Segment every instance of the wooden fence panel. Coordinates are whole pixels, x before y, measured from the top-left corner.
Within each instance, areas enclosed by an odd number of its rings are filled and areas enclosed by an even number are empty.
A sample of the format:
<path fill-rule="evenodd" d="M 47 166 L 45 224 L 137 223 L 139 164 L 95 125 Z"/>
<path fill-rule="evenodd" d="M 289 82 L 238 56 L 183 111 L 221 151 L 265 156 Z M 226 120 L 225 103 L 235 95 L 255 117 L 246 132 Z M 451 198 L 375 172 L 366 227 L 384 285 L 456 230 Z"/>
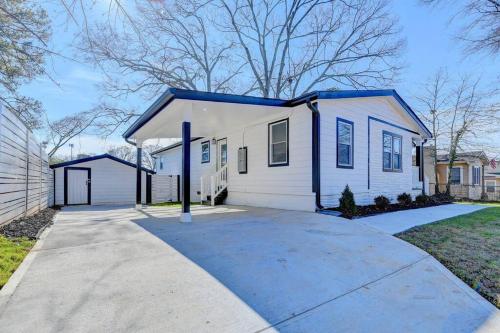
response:
<path fill-rule="evenodd" d="M 33 214 L 53 204 L 52 172 L 49 168 L 47 155 L 38 143 L 33 135 L 20 119 L 0 105 L 0 225 L 20 217 Z"/>

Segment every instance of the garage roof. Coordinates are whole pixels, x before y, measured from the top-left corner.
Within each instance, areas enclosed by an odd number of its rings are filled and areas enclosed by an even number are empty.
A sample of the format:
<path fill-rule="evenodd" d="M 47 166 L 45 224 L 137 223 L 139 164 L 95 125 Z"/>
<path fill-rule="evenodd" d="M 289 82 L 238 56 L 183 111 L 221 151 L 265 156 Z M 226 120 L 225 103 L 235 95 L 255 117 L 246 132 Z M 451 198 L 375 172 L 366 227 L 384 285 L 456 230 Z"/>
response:
<path fill-rule="evenodd" d="M 63 167 L 81 163 L 88 162 L 105 158 L 108 158 L 115 161 L 134 168 L 137 168 L 137 165 L 128 161 L 118 158 L 112 155 L 105 153 L 107 154 L 103 154 L 84 158 L 74 160 L 50 165 L 50 168 L 54 169 L 55 168 Z M 141 169 L 146 172 L 151 173 L 155 173 L 155 171 L 142 167 Z"/>

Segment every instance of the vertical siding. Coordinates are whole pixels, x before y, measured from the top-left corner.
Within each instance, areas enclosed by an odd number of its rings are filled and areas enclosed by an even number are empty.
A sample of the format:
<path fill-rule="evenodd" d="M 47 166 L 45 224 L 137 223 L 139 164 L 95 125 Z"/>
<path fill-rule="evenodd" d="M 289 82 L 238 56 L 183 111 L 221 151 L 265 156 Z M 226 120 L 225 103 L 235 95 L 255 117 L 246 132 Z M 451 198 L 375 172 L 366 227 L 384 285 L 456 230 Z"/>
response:
<path fill-rule="evenodd" d="M 67 167 L 82 167 L 91 168 L 91 204 L 95 205 L 108 204 L 134 204 L 136 195 L 136 168 L 131 167 L 107 158 L 103 158 L 97 160 L 75 164 Z M 64 167 L 55 168 L 56 176 L 56 204 L 60 205 L 64 205 Z M 146 203 L 146 172 L 142 171 L 142 202 Z"/>
<path fill-rule="evenodd" d="M 368 132 L 369 116 L 383 120 L 411 130 L 416 131 L 415 124 L 391 103 L 384 98 L 376 98 L 359 98 L 335 100 L 320 100 L 319 107 L 321 114 L 321 200 L 323 205 L 329 207 L 338 205 L 338 200 L 343 189 L 348 184 L 355 195 L 355 199 L 358 204 L 371 204 L 374 197 L 382 194 L 394 200 L 399 193 L 406 192 L 412 193 L 412 137 L 419 137 L 417 135 L 377 121 L 370 120 L 370 143 L 368 147 Z M 336 168 L 336 121 L 337 117 L 352 121 L 354 125 L 354 169 L 349 169 Z M 402 172 L 383 172 L 382 167 L 382 133 L 385 130 L 402 136 Z M 368 148 L 370 152 L 370 189 L 368 189 Z"/>

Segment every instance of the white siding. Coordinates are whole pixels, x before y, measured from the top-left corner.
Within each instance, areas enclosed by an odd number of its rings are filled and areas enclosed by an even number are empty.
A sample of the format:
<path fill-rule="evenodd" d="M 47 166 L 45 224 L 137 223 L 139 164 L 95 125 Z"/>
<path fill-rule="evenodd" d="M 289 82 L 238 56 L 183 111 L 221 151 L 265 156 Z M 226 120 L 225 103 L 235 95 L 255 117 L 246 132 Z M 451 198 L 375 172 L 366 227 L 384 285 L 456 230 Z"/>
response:
<path fill-rule="evenodd" d="M 402 192 L 412 193 L 412 137 L 418 137 L 418 135 L 381 122 L 370 120 L 370 144 L 368 148 L 368 116 L 374 117 L 414 131 L 418 130 L 414 123 L 400 110 L 383 98 L 352 98 L 354 99 L 320 100 L 319 105 L 321 117 L 321 202 L 325 207 L 337 206 L 340 195 L 347 183 L 353 192 L 357 204 L 373 204 L 373 198 L 382 194 L 393 200 Z M 354 169 L 349 169 L 336 168 L 336 123 L 337 117 L 352 121 L 354 125 Z M 385 130 L 402 136 L 402 172 L 384 172 L 382 168 L 382 133 Z M 368 149 L 370 149 L 370 189 L 368 189 Z"/>
<path fill-rule="evenodd" d="M 136 168 L 131 167 L 107 158 L 103 158 L 95 160 L 71 165 L 67 167 L 82 167 L 91 168 L 91 205 L 114 204 L 135 204 L 136 190 Z M 55 168 L 56 178 L 56 205 L 64 205 L 64 167 Z M 142 171 L 142 202 L 146 203 L 146 172 Z"/>
<path fill-rule="evenodd" d="M 291 109 L 283 109 L 283 113 L 249 124 L 244 128 L 235 129 L 220 133 L 213 133 L 216 139 L 227 138 L 228 150 L 228 197 L 226 201 L 229 204 L 312 211 L 315 209 L 312 189 L 311 134 L 311 112 L 306 105 Z M 289 166 L 268 167 L 268 124 L 273 121 L 289 118 Z M 208 177 L 215 172 L 216 152 L 216 145 L 211 143 L 210 152 L 210 163 L 201 164 L 201 142 L 208 140 L 201 139 L 191 143 L 191 197 L 193 201 L 199 200 L 200 176 Z M 181 175 L 181 147 L 177 147 L 157 155 L 163 158 L 163 171 L 159 167 L 159 157 L 157 161 L 157 174 Z M 248 174 L 239 174 L 237 170 L 237 154 L 239 147 L 248 146 Z"/>

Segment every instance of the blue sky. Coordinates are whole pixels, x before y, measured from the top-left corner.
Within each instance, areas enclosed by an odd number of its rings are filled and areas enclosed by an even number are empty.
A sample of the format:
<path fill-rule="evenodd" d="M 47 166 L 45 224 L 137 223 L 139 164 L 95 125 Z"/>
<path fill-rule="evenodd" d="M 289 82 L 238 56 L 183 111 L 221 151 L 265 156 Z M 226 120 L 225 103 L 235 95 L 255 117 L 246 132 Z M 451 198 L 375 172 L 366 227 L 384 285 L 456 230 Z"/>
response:
<path fill-rule="evenodd" d="M 393 1 L 393 11 L 399 18 L 403 36 L 407 38 L 407 47 L 401 58 L 406 67 L 401 72 L 398 82 L 391 88 L 395 88 L 410 105 L 416 105 L 415 98 L 425 80 L 441 67 L 446 66 L 450 76 L 475 73 L 491 84 L 498 83 L 500 64 L 498 59 L 480 55 L 464 58 L 462 51 L 462 46 L 454 37 L 458 30 L 458 24 L 450 23 L 450 17 L 454 11 L 448 7 L 432 8 L 420 5 L 417 0 Z M 59 84 L 59 87 L 46 78 L 39 79 L 24 87 L 23 92 L 42 101 L 50 119 L 56 119 L 68 114 L 85 110 L 98 103 L 99 91 L 96 85 L 101 79 L 99 72 L 92 67 L 79 62 L 64 59 L 60 57 L 54 57 L 49 63 L 52 75 Z M 54 49 L 70 58 L 78 59 L 78 55 L 71 45 L 74 31 L 65 23 L 62 15 L 50 11 L 53 22 L 53 45 Z M 121 138 L 121 133 L 117 133 L 105 141 L 99 138 L 85 135 L 73 140 L 76 153 L 102 153 L 109 145 L 120 145 L 125 143 Z M 136 105 L 140 102 L 136 99 L 130 99 L 126 102 Z M 61 154 L 68 154 L 69 149 L 62 149 Z"/>

